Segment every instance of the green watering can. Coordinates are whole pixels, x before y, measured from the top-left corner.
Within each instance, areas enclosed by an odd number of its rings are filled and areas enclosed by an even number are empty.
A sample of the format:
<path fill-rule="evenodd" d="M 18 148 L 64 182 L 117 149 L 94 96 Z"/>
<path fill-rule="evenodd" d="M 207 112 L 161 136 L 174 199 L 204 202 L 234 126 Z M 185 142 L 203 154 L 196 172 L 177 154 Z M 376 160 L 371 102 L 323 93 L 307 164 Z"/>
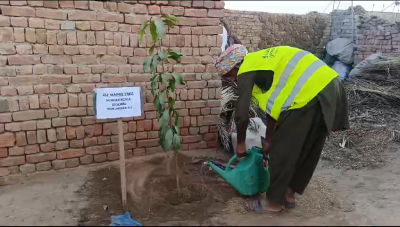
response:
<path fill-rule="evenodd" d="M 265 192 L 268 190 L 270 183 L 270 177 L 268 169 L 264 167 L 262 149 L 257 147 L 253 147 L 247 151 L 247 155 L 240 161 L 234 169 L 230 168 L 231 164 L 237 159 L 237 155 L 234 155 L 229 161 L 226 166 L 225 171 L 216 165 L 211 161 L 206 163 L 215 171 L 228 183 L 236 189 L 241 195 L 246 196 L 252 196 L 261 193 Z"/>

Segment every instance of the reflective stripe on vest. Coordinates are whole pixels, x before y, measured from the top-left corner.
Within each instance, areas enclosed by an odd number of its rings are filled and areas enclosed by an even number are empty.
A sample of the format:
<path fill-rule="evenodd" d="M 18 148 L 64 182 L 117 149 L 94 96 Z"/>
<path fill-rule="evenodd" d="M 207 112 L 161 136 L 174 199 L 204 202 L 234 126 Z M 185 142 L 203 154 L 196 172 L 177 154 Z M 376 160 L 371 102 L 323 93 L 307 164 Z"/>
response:
<path fill-rule="evenodd" d="M 294 109 L 304 107 L 310 101 L 328 84 L 338 75 L 335 71 L 330 68 L 322 61 L 310 53 L 296 48 L 286 47 L 276 47 L 278 50 L 277 60 L 271 59 L 271 61 L 264 59 L 261 51 L 253 56 L 248 55 L 245 59 L 239 71 L 239 76 L 247 72 L 262 70 L 270 70 L 274 71 L 274 81 L 269 91 L 261 91 L 255 84 L 253 90 L 253 97 L 259 101 L 259 106 L 277 121 L 281 113 L 289 109 Z M 286 52 L 291 56 L 286 57 Z"/>
<path fill-rule="evenodd" d="M 281 92 L 293 71 L 303 57 L 310 53 L 306 51 L 298 51 L 292 58 L 288 63 L 281 76 L 277 85 L 275 89 L 272 93 L 269 99 L 268 98 L 267 106 L 266 110 L 268 114 L 271 114 L 270 110 L 271 110 L 274 103 L 277 98 Z M 284 106 L 281 108 L 283 109 L 288 99 L 285 102 Z M 307 79 L 312 75 L 313 74 L 311 74 Z M 291 104 L 290 102 L 289 105 Z"/>

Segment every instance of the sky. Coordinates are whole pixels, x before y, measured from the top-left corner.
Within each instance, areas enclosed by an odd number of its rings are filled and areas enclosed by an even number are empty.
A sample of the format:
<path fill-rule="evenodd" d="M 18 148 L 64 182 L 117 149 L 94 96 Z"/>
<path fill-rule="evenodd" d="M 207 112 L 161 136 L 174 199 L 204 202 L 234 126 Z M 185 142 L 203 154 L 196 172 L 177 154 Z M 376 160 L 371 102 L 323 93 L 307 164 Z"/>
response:
<path fill-rule="evenodd" d="M 240 10 L 253 11 L 260 11 L 274 13 L 282 13 L 301 14 L 305 14 L 311 11 L 330 13 L 332 10 L 334 1 L 233 1 L 225 0 L 225 8 L 228 9 Z M 385 8 L 384 12 L 399 12 L 400 6 L 396 6 L 392 5 L 395 1 L 353 1 L 353 6 L 359 5 L 363 6 L 365 10 L 370 11 L 381 11 Z M 351 5 L 351 1 L 335 1 L 335 9 L 348 9 Z"/>

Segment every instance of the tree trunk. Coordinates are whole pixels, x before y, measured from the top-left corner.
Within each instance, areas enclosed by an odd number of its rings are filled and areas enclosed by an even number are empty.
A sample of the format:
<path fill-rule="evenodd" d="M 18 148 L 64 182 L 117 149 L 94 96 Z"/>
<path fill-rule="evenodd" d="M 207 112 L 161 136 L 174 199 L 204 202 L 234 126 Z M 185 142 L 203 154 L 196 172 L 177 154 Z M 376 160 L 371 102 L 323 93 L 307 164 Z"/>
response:
<path fill-rule="evenodd" d="M 176 180 L 178 195 L 182 194 L 180 192 L 180 182 L 179 171 L 178 160 L 178 156 L 175 152 L 175 162 Z"/>

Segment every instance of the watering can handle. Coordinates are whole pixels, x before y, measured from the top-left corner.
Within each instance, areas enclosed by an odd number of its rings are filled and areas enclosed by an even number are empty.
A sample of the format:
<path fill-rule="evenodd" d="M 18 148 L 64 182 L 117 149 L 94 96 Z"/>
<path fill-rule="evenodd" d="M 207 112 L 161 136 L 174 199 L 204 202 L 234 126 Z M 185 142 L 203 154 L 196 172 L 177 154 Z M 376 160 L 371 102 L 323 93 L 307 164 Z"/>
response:
<path fill-rule="evenodd" d="M 233 162 L 237 160 L 237 155 L 235 154 L 228 162 L 226 165 L 225 171 L 229 171 L 232 169 L 230 167 Z"/>

